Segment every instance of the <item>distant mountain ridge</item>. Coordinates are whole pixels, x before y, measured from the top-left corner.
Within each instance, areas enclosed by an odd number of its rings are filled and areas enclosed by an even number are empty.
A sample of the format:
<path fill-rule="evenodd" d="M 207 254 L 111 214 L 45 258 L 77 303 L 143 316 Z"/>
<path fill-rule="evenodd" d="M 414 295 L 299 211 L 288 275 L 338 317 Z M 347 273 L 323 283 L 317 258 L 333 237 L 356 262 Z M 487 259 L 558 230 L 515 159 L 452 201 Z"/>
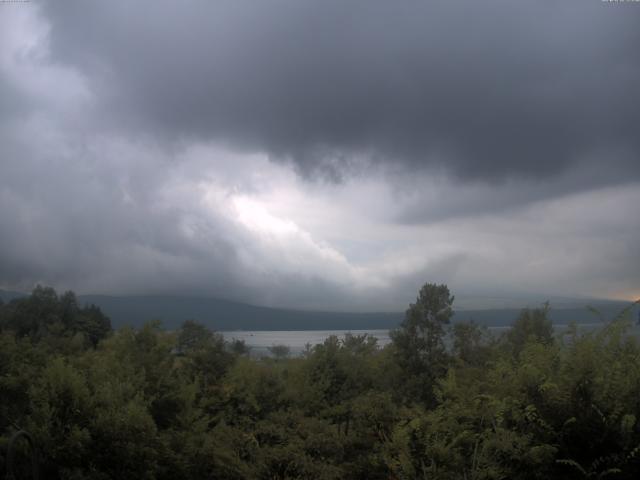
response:
<path fill-rule="evenodd" d="M 132 296 L 78 295 L 80 304 L 94 304 L 100 307 L 110 318 L 115 329 L 127 325 L 137 327 L 152 319 L 160 319 L 166 329 L 178 328 L 184 320 L 196 320 L 217 331 L 236 330 L 352 330 L 389 329 L 397 327 L 404 317 L 404 312 L 380 312 L 364 313 L 308 311 L 266 307 L 213 298 L 173 296 Z M 587 309 L 587 305 L 591 305 L 600 311 L 603 318 L 610 320 L 631 302 L 609 301 L 598 301 L 590 304 L 586 300 L 583 307 L 555 308 L 551 302 L 550 319 L 557 324 L 566 324 L 572 321 L 580 323 L 598 323 L 599 317 Z M 509 326 L 520 313 L 521 308 L 457 309 L 452 321 L 456 322 L 473 320 L 485 326 Z M 26 294 L 0 290 L 0 297 L 6 302 Z M 637 305 L 633 311 L 634 319 L 639 315 Z"/>
<path fill-rule="evenodd" d="M 0 299 L 4 302 L 8 302 L 12 300 L 12 299 L 19 298 L 26 296 L 27 294 L 21 292 L 4 290 L 0 289 Z"/>
<path fill-rule="evenodd" d="M 339 329 L 382 329 L 397 325 L 402 320 L 402 313 L 365 313 L 301 311 L 257 306 L 222 299 L 193 297 L 153 296 L 119 297 L 95 295 L 79 296 L 80 301 L 97 304 L 111 319 L 114 326 L 127 325 L 139 325 L 143 322 L 152 319 L 161 319 L 165 328 L 176 328 L 186 319 L 196 320 L 216 330 L 316 330 Z"/>

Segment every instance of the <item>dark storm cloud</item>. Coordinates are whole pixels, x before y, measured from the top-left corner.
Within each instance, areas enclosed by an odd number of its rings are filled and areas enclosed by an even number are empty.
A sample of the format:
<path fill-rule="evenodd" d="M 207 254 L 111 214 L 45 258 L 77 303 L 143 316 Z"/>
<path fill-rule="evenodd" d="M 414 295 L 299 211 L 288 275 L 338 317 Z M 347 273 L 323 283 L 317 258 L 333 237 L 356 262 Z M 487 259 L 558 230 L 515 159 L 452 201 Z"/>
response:
<path fill-rule="evenodd" d="M 54 57 L 80 67 L 99 88 L 115 122 L 172 137 L 215 138 L 270 152 L 274 157 L 291 159 L 305 171 L 340 168 L 356 154 L 379 161 L 416 167 L 433 166 L 463 179 L 498 180 L 508 177 L 545 178 L 589 162 L 603 164 L 596 183 L 608 183 L 639 175 L 640 88 L 640 7 L 581 0 L 557 2 L 467 1 L 260 1 L 177 2 L 156 0 L 147 2 L 91 1 L 43 2 L 50 25 Z"/>
<path fill-rule="evenodd" d="M 0 288 L 27 289 L 37 282 L 93 293 L 160 293 L 210 295 L 294 308 L 391 309 L 404 308 L 424 281 L 448 282 L 455 291 L 479 292 L 543 291 L 631 297 L 636 294 L 640 195 L 638 173 L 638 46 L 640 8 L 591 2 L 482 2 L 274 1 L 66 1 L 2 7 L 0 23 Z M 344 180 L 337 182 L 310 181 L 292 170 L 289 160 L 303 173 Z"/>
<path fill-rule="evenodd" d="M 520 212 L 524 207 L 546 199 L 559 198 L 577 191 L 585 191 L 596 190 L 604 185 L 626 186 L 637 183 L 637 175 L 632 174 L 633 168 L 621 169 L 614 161 L 607 163 L 601 159 L 620 158 L 615 156 L 615 152 L 602 152 L 600 161 L 590 158 L 583 158 L 577 167 L 564 172 L 559 172 L 542 181 L 538 178 L 505 179 L 488 183 L 479 178 L 461 184 L 441 178 L 425 179 L 423 175 L 410 178 L 405 174 L 403 182 L 395 181 L 404 190 L 397 195 L 407 198 L 402 205 L 398 207 L 394 219 L 400 223 L 415 224 L 424 224 L 463 218 L 473 218 L 491 215 L 501 215 Z"/>

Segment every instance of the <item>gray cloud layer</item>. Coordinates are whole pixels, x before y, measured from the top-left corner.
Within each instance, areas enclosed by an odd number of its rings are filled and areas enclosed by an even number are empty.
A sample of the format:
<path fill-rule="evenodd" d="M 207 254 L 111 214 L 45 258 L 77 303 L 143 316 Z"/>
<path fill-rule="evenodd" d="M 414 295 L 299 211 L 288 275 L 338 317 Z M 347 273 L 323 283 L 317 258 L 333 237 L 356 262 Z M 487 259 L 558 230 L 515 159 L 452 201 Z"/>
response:
<path fill-rule="evenodd" d="M 203 294 L 298 308 L 393 309 L 405 307 L 424 280 L 447 282 L 457 291 L 488 294 L 534 292 L 629 297 L 640 289 L 640 218 L 634 213 L 640 201 L 640 98 L 639 7 L 582 1 L 547 2 L 341 1 L 69 1 L 0 5 L 0 287 L 28 288 L 38 281 L 83 292 Z M 323 181 L 323 174 L 342 181 Z"/>
<path fill-rule="evenodd" d="M 53 57 L 78 66 L 92 78 L 116 123 L 126 122 L 130 128 L 153 129 L 163 135 L 215 138 L 270 152 L 275 158 L 290 158 L 305 171 L 341 168 L 356 155 L 390 163 L 441 168 L 463 179 L 501 180 L 506 177 L 545 178 L 585 165 L 601 167 L 592 183 L 606 184 L 640 174 L 638 125 L 640 121 L 640 56 L 636 50 L 640 42 L 640 10 L 632 5 L 610 5 L 597 1 L 530 2 L 492 1 L 301 1 L 261 1 L 45 2 L 46 14 L 51 21 Z"/>

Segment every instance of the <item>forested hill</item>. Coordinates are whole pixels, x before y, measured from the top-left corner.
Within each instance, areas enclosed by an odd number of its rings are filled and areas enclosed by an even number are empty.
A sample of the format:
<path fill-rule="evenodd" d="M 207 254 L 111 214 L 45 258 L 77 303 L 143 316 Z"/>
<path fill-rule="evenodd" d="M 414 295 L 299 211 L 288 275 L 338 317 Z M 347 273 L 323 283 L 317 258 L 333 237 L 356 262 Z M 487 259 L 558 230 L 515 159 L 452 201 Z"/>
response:
<path fill-rule="evenodd" d="M 392 328 L 399 324 L 403 317 L 402 313 L 355 313 L 302 311 L 263 307 L 213 298 L 154 296 L 117 297 L 112 296 L 79 296 L 80 301 L 97 305 L 110 317 L 115 328 L 124 325 L 140 326 L 146 321 L 152 319 L 161 319 L 165 328 L 171 329 L 179 327 L 183 321 L 189 319 L 201 322 L 215 330 L 322 330 L 345 329 L 381 329 Z"/>
<path fill-rule="evenodd" d="M 79 295 L 80 304 L 96 304 L 110 318 L 114 329 L 124 325 L 139 326 L 152 319 L 161 319 L 165 328 L 175 329 L 186 319 L 199 321 L 218 331 L 231 330 L 348 330 L 389 329 L 398 326 L 404 317 L 404 312 L 362 313 L 303 311 L 263 307 L 213 298 L 166 296 L 123 296 Z M 454 322 L 473 320 L 480 324 L 488 326 L 509 326 L 519 314 L 520 309 L 512 308 L 457 310 L 453 318 Z M 587 310 L 587 302 L 582 306 L 576 306 L 556 308 L 551 303 L 550 319 L 557 324 L 565 324 L 575 321 L 580 323 L 599 322 L 598 315 Z M 629 304 L 624 302 L 608 301 L 599 301 L 592 304 L 605 319 L 610 319 Z M 7 301 L 22 294 L 16 292 L 0 291 L 0 298 Z M 636 310 L 634 318 L 638 315 Z"/>

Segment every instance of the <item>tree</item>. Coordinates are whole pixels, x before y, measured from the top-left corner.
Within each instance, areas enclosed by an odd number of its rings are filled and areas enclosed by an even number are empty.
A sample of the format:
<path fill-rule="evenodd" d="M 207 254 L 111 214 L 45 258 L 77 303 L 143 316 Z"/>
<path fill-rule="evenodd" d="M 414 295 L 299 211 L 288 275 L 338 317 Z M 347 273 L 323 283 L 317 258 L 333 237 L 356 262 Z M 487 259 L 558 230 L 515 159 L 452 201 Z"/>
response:
<path fill-rule="evenodd" d="M 47 331 L 55 324 L 60 323 L 60 306 L 58 296 L 53 288 L 38 285 L 34 289 L 29 297 L 15 299 L 7 305 L 8 312 L 7 325 L 8 329 L 13 330 L 18 337 L 28 337 L 33 340 L 37 340 L 46 335 Z"/>
<path fill-rule="evenodd" d="M 517 356 L 528 342 L 535 342 L 547 345 L 553 343 L 553 326 L 551 321 L 548 317 L 549 309 L 549 304 L 545 303 L 542 308 L 531 309 L 527 308 L 523 309 L 511 328 L 506 334 L 506 339 L 514 355 Z"/>
<path fill-rule="evenodd" d="M 179 335 L 177 341 L 177 347 L 178 353 L 183 354 L 196 350 L 201 349 L 211 343 L 214 334 L 205 326 L 193 320 L 186 320 L 183 323 L 179 331 Z"/>
<path fill-rule="evenodd" d="M 245 340 L 241 339 L 233 339 L 229 344 L 229 348 L 231 352 L 235 355 L 240 356 L 245 355 L 249 355 L 251 347 L 247 346 Z"/>
<path fill-rule="evenodd" d="M 488 342 L 490 333 L 487 328 L 479 325 L 472 321 L 457 323 L 453 326 L 453 344 L 452 346 L 453 354 L 464 363 L 470 365 L 481 366 L 487 360 L 489 351 Z"/>
<path fill-rule="evenodd" d="M 110 334 L 112 329 L 110 319 L 102 312 L 100 308 L 95 305 L 90 305 L 81 309 L 78 314 L 74 331 L 82 332 L 88 339 L 93 347 L 97 346 L 98 342 L 105 338 Z"/>
<path fill-rule="evenodd" d="M 39 341 L 46 338 L 50 343 L 50 347 L 58 350 L 63 349 L 66 340 L 75 337 L 82 343 L 96 347 L 99 341 L 107 337 L 112 331 L 110 319 L 96 306 L 91 305 L 80 308 L 75 294 L 70 291 L 58 296 L 54 289 L 50 287 L 37 286 L 29 297 L 15 299 L 1 309 L 0 321 L 7 330 L 12 330 L 17 337 L 27 337 L 34 341 Z"/>
<path fill-rule="evenodd" d="M 270 347 L 268 347 L 268 351 L 277 359 L 282 359 L 286 358 L 290 355 L 291 351 L 289 346 L 280 344 L 275 344 Z"/>
<path fill-rule="evenodd" d="M 449 323 L 453 313 L 452 306 L 454 299 L 446 285 L 439 285 L 427 283 L 420 290 L 415 304 L 411 304 L 399 329 L 392 331 L 391 336 L 392 342 L 395 349 L 395 358 L 404 373 L 403 384 L 399 386 L 411 397 L 418 397 L 428 405 L 433 405 L 434 401 L 433 387 L 436 380 L 446 373 L 447 357 L 444 341 L 445 327 Z"/>

